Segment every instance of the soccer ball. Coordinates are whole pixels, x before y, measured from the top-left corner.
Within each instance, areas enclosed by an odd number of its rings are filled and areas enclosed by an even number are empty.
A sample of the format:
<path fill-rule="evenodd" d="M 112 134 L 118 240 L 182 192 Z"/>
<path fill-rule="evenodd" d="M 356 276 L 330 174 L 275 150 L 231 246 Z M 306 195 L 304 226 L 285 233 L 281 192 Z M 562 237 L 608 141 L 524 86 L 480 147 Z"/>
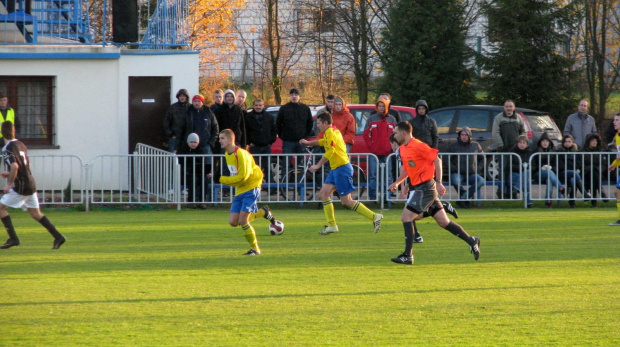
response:
<path fill-rule="evenodd" d="M 276 220 L 275 223 L 269 225 L 269 231 L 271 235 L 279 235 L 283 234 L 284 230 L 284 224 L 282 221 L 278 220 Z"/>

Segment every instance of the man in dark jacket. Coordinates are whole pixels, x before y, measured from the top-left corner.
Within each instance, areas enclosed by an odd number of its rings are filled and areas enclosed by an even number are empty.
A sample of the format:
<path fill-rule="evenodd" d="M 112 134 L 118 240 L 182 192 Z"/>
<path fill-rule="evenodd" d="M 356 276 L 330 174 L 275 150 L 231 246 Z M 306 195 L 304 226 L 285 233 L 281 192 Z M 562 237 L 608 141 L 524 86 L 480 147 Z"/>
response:
<path fill-rule="evenodd" d="M 186 114 L 189 107 L 189 92 L 185 89 L 180 89 L 176 95 L 178 101 L 170 105 L 167 111 L 164 119 L 163 126 L 166 136 L 168 139 L 168 150 L 174 153 L 184 141 L 185 123 Z"/>
<path fill-rule="evenodd" d="M 200 139 L 198 134 L 194 133 L 190 133 L 187 137 L 187 145 L 181 147 L 177 153 L 179 155 L 178 160 L 181 169 L 181 173 L 184 183 L 188 190 L 188 202 L 199 203 L 199 205 L 195 206 L 190 205 L 190 208 L 197 207 L 195 208 L 205 209 L 207 208 L 203 201 L 207 197 L 207 201 L 211 200 L 209 187 L 211 176 L 211 161 L 207 159 L 204 163 L 202 155 L 209 154 L 204 150 L 204 146 L 200 146 Z"/>
<path fill-rule="evenodd" d="M 234 132 L 237 146 L 244 148 L 246 147 L 246 130 L 244 112 L 239 106 L 235 104 L 236 97 L 234 90 L 227 90 L 224 94 L 224 104 L 218 108 L 215 114 L 220 130 L 230 129 Z M 218 141 L 216 141 L 216 153 L 224 153 L 221 148 Z"/>
<path fill-rule="evenodd" d="M 450 156 L 450 182 L 455 189 L 459 192 L 459 199 L 464 200 L 473 199 L 476 193 L 485 183 L 484 178 L 477 173 L 479 161 L 484 163 L 484 157 L 474 153 L 483 153 L 481 146 L 476 142 L 471 139 L 472 135 L 469 127 L 465 127 L 457 132 L 457 141 L 451 144 L 448 151 L 451 153 L 460 153 L 463 155 L 454 155 Z M 465 207 L 469 206 L 469 201 L 457 201 L 457 205 L 461 207 Z M 469 187 L 467 190 L 462 186 L 467 184 Z"/>
<path fill-rule="evenodd" d="M 255 99 L 253 103 L 253 109 L 245 115 L 245 119 L 247 134 L 247 141 L 249 145 L 249 152 L 252 154 L 271 154 L 271 145 L 276 141 L 277 135 L 274 118 L 264 110 L 264 103 L 262 99 Z M 273 181 L 269 170 L 270 156 L 262 156 L 260 157 L 255 157 L 264 173 L 265 180 L 269 183 Z"/>
<path fill-rule="evenodd" d="M 427 116 L 429 109 L 427 102 L 424 100 L 418 100 L 415 105 L 416 111 L 416 117 L 409 120 L 413 128 L 413 137 L 425 143 L 431 147 L 437 149 L 438 147 L 438 134 L 437 125 L 435 120 Z"/>
<path fill-rule="evenodd" d="M 187 112 L 185 123 L 184 139 L 186 139 L 189 134 L 196 133 L 199 137 L 200 148 L 203 148 L 206 154 L 213 154 L 214 145 L 218 137 L 219 131 L 218 123 L 213 114 L 208 107 L 204 105 L 204 98 L 200 95 L 195 95 L 192 99 L 192 105 Z"/>
<path fill-rule="evenodd" d="M 223 103 L 224 92 L 220 89 L 216 89 L 213 94 L 213 99 L 214 103 L 209 107 L 211 111 L 215 114 L 216 114 L 218 109 L 222 107 Z"/>
<path fill-rule="evenodd" d="M 311 135 L 313 122 L 310 108 L 306 105 L 300 102 L 300 97 L 298 89 L 294 88 L 289 92 L 290 101 L 279 109 L 276 120 L 277 132 L 278 136 L 282 139 L 282 154 L 299 153 L 305 153 L 305 146 L 301 145 L 299 141 L 308 137 Z M 289 172 L 290 158 L 285 161 L 285 173 Z M 303 157 L 297 157 L 297 163 L 303 163 Z"/>

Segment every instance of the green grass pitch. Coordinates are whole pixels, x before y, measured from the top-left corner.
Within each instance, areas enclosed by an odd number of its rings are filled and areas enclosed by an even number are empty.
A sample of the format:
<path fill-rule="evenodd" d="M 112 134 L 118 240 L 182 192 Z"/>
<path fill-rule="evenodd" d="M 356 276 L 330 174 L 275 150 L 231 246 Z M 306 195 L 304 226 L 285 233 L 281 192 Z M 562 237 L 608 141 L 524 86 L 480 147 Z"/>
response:
<path fill-rule="evenodd" d="M 69 239 L 59 251 L 51 251 L 52 237 L 23 211 L 12 211 L 12 219 L 23 244 L 0 252 L 0 317 L 2 346 L 101 345 L 148 346 L 215 346 L 368 345 L 373 346 L 448 345 L 620 345 L 620 228 L 606 225 L 616 219 L 616 208 L 540 209 L 462 209 L 458 221 L 470 234 L 482 237 L 480 261 L 475 262 L 466 244 L 428 219 L 417 223 L 425 243 L 414 246 L 415 263 L 412 267 L 394 264 L 389 259 L 402 252 L 404 240 L 399 208 L 386 211 L 381 233 L 373 234 L 371 222 L 352 212 L 336 207 L 336 217 L 341 232 L 323 237 L 317 234 L 324 224 L 323 212 L 312 207 L 280 209 L 275 205 L 272 212 L 287 225 L 283 236 L 270 236 L 265 219 L 254 221 L 263 255 L 255 257 L 240 256 L 249 249 L 241 229 L 227 226 L 228 212 L 222 209 L 204 211 L 184 210 L 95 211 L 87 212 L 48 210 L 46 214 Z"/>

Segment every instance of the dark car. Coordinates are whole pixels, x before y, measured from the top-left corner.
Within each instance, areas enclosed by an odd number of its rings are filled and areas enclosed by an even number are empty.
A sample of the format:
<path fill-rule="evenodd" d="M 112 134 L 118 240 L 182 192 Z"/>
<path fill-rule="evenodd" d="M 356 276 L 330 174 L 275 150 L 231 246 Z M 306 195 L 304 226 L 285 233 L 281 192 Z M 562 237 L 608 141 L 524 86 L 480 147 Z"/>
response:
<path fill-rule="evenodd" d="M 485 152 L 492 152 L 494 148 L 491 132 L 493 121 L 496 115 L 503 112 L 503 106 L 479 105 L 462 105 L 441 108 L 430 111 L 428 115 L 437 122 L 439 137 L 439 148 L 440 152 L 446 152 L 450 144 L 457 139 L 456 132 L 466 126 L 470 128 L 472 132 L 472 139 L 480 144 Z M 545 112 L 522 108 L 516 108 L 516 112 L 523 118 L 527 135 L 530 140 L 530 144 L 537 142 L 543 132 L 547 132 L 555 147 L 561 143 L 562 134 L 555 122 L 547 112 Z"/>
<path fill-rule="evenodd" d="M 438 128 L 439 142 L 438 147 L 440 152 L 447 152 L 451 143 L 458 140 L 456 132 L 466 126 L 472 130 L 472 139 L 480 144 L 485 153 L 495 152 L 492 136 L 492 126 L 494 118 L 503 111 L 503 106 L 481 105 L 462 105 L 441 108 L 430 111 L 429 116 L 435 120 Z M 516 108 L 516 112 L 523 118 L 526 132 L 530 142 L 530 146 L 534 146 L 543 132 L 547 132 L 555 147 L 561 143 L 562 134 L 555 122 L 548 113 L 524 108 Z M 486 176 L 488 180 L 496 179 L 499 175 L 498 161 L 493 158 L 486 158 Z M 444 163 L 444 171 L 446 166 Z"/>

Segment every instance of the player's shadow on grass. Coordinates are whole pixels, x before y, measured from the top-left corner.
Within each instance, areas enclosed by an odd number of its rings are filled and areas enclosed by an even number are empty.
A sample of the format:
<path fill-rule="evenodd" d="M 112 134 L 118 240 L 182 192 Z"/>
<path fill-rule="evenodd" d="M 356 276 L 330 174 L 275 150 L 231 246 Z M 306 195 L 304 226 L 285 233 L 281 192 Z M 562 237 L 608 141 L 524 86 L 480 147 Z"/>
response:
<path fill-rule="evenodd" d="M 460 293 L 470 291 L 480 292 L 481 291 L 498 291 L 505 290 L 509 291 L 518 290 L 544 289 L 551 288 L 572 287 L 571 283 L 564 285 L 543 285 L 521 286 L 510 286 L 478 288 L 446 288 L 430 289 L 408 290 L 365 292 L 349 293 L 313 293 L 279 294 L 243 295 L 219 296 L 191 297 L 185 298 L 165 298 L 143 299 L 142 298 L 130 299 L 95 300 L 55 301 L 17 302 L 11 302 L 1 303 L 5 307 L 10 306 L 14 307 L 25 306 L 52 305 L 72 305 L 95 304 L 121 304 L 169 302 L 199 302 L 214 301 L 270 299 L 296 298 L 319 297 L 348 297 L 386 295 L 415 294 L 449 293 L 451 292 Z"/>

